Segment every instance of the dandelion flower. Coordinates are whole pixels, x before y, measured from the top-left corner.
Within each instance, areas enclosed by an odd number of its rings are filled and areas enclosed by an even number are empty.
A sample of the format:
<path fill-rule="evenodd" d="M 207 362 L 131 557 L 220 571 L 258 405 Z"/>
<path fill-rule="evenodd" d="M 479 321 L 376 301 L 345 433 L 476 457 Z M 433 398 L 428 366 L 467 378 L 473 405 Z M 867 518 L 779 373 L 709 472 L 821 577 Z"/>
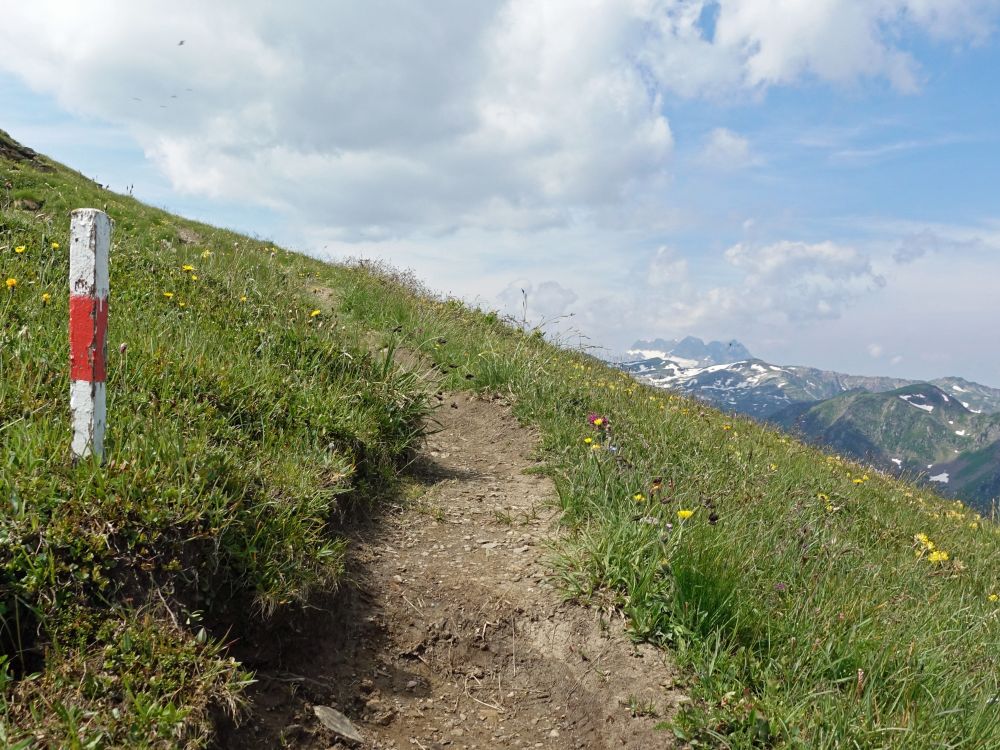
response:
<path fill-rule="evenodd" d="M 646 500 L 645 496 L 641 493 L 635 493 L 633 496 L 633 500 L 636 502 L 642 502 Z"/>
<path fill-rule="evenodd" d="M 192 281 L 197 281 L 199 277 L 197 275 L 193 274 L 190 277 Z"/>
<path fill-rule="evenodd" d="M 999 595 L 995 593 L 991 593 L 987 598 L 989 602 L 996 602 L 1000 599 L 1000 595 Z"/>
<path fill-rule="evenodd" d="M 24 246 L 18 246 L 14 248 L 14 252 L 17 254 L 22 254 L 26 252 L 26 247 Z"/>
<path fill-rule="evenodd" d="M 941 550 L 937 550 L 932 552 L 928 557 L 928 561 L 932 563 L 938 563 L 946 561 L 949 559 L 949 554 L 945 551 Z"/>
<path fill-rule="evenodd" d="M 321 314 L 321 310 L 317 309 L 313 309 L 309 314 L 311 318 L 315 318 Z"/>
<path fill-rule="evenodd" d="M 240 297 L 240 301 L 242 302 L 246 302 L 247 300 L 247 296 L 244 295 Z"/>
<path fill-rule="evenodd" d="M 57 242 L 52 242 L 50 247 L 54 250 L 58 250 L 60 248 L 60 244 Z"/>
<path fill-rule="evenodd" d="M 6 279 L 6 286 L 9 290 L 13 290 L 16 286 L 18 282 L 16 278 L 11 277 Z"/>
<path fill-rule="evenodd" d="M 694 512 L 693 510 L 685 509 L 681 509 L 677 511 L 677 515 L 680 520 L 685 520 L 693 516 Z"/>
<path fill-rule="evenodd" d="M 168 299 L 172 299 L 174 297 L 174 293 L 172 292 L 163 292 L 163 296 Z"/>
<path fill-rule="evenodd" d="M 593 439 L 590 437 L 586 437 L 583 441 L 586 445 L 590 445 L 593 443 Z"/>
<path fill-rule="evenodd" d="M 51 301 L 51 297 L 50 293 L 44 293 L 41 295 L 41 299 L 43 303 L 43 304 L 47 304 Z"/>
<path fill-rule="evenodd" d="M 194 266 L 189 264 L 184 264 L 186 265 L 183 265 L 181 270 L 184 272 L 191 272 L 195 271 L 195 267 Z"/>
<path fill-rule="evenodd" d="M 730 424 L 724 424 L 722 428 L 725 432 L 726 431 L 732 430 L 732 425 Z"/>

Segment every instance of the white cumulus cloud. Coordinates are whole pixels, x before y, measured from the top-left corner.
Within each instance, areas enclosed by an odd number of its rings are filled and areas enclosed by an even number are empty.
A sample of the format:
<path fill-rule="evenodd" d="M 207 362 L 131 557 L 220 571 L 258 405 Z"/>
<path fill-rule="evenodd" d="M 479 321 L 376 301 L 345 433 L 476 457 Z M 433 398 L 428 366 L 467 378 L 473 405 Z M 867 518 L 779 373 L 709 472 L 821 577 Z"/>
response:
<path fill-rule="evenodd" d="M 533 230 L 570 225 L 618 206 L 620 222 L 632 215 L 628 206 L 653 194 L 669 175 L 673 139 L 664 101 L 669 93 L 693 96 L 762 89 L 812 79 L 843 83 L 878 76 L 907 91 L 919 83 L 919 65 L 898 41 L 907 29 L 970 44 L 984 37 L 999 10 L 988 0 L 598 0 L 582 5 L 574 0 L 445 0 L 431 5 L 395 0 L 365 2 L 306 0 L 278 5 L 264 0 L 180 0 L 166 5 L 148 0 L 93 0 L 85 4 L 35 0 L 6 7 L 0 31 L 1 66 L 72 110 L 126 127 L 179 191 L 272 207 L 293 221 L 336 229 L 344 239 L 365 240 L 470 227 Z M 721 128 L 710 135 L 705 157 L 718 166 L 747 166 L 755 159 L 744 137 Z"/>
<path fill-rule="evenodd" d="M 688 261 L 677 253 L 674 249 L 667 246 L 662 246 L 656 252 L 649 263 L 647 280 L 651 286 L 660 287 L 669 285 L 674 287 L 686 283 L 688 276 Z"/>
<path fill-rule="evenodd" d="M 511 282 L 498 296 L 505 312 L 518 320 L 522 320 L 530 324 L 549 324 L 568 314 L 568 309 L 578 298 L 576 292 L 553 280 L 544 281 L 536 284 L 524 279 Z"/>
<path fill-rule="evenodd" d="M 743 305 L 749 309 L 778 311 L 791 318 L 836 318 L 851 301 L 865 293 L 885 286 L 885 279 L 874 271 L 870 259 L 857 249 L 832 242 L 813 243 L 783 241 L 761 246 L 742 243 L 730 247 L 724 255 L 732 266 L 745 272 L 739 296 Z"/>
<path fill-rule="evenodd" d="M 709 167 L 722 170 L 734 170 L 758 165 L 762 162 L 758 156 L 754 155 L 747 138 L 726 128 L 716 128 L 710 132 L 699 155 L 700 162 Z"/>

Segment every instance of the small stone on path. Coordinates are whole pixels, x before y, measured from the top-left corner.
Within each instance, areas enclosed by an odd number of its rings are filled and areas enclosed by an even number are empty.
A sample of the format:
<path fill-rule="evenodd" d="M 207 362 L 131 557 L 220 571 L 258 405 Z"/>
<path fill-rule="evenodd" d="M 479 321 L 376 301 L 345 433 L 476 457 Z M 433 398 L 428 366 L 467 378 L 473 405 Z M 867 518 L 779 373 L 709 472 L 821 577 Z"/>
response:
<path fill-rule="evenodd" d="M 314 714 L 324 726 L 342 738 L 356 742 L 363 742 L 363 738 L 358 731 L 346 716 L 337 710 L 327 706 L 317 705 L 313 707 Z"/>

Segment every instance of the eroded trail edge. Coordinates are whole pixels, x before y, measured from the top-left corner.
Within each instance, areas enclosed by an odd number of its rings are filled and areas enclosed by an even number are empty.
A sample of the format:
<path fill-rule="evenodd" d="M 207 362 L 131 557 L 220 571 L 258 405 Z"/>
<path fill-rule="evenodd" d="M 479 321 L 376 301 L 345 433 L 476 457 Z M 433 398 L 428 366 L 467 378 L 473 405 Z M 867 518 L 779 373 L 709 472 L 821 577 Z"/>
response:
<path fill-rule="evenodd" d="M 685 699 L 674 687 L 674 675 L 664 654 L 650 646 L 630 643 L 620 621 L 594 609 L 564 602 L 559 591 L 547 581 L 549 545 L 559 535 L 555 488 L 550 479 L 532 472 L 536 435 L 518 425 L 505 403 L 461 394 L 447 397 L 436 415 L 441 430 L 430 436 L 414 470 L 423 492 L 356 532 L 344 589 L 322 606 L 240 647 L 259 672 L 250 716 L 242 726 L 222 731 L 224 747 L 484 748 L 489 747 L 604 748 L 670 747 L 673 735 L 656 727 Z M 319 722 L 314 706 L 329 706 L 345 715 L 363 739 L 360 743 L 345 740 Z"/>

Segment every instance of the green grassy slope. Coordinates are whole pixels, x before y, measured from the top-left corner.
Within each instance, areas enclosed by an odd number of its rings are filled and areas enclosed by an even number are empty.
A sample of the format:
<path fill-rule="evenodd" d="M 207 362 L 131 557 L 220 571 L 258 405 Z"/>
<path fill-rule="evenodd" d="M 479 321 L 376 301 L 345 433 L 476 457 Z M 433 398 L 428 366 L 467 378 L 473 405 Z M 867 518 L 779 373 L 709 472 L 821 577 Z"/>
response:
<path fill-rule="evenodd" d="M 561 350 L 488 314 L 428 295 L 408 280 L 370 267 L 334 268 L 202 226 L 203 242 L 179 244 L 181 221 L 107 193 L 64 171 L 49 175 L 0 163 L 14 190 L 36 191 L 50 220 L 1 205 L 0 273 L 21 276 L 2 313 L 0 412 L 3 511 L 0 548 L 8 670 L 2 688 L 8 733 L 46 731 L 50 737 L 104 737 L 105 745 L 135 746 L 132 737 L 169 747 L 177 730 L 196 738 L 206 703 L 237 699 L 240 671 L 179 607 L 226 611 L 214 598 L 254 597 L 265 610 L 335 579 L 339 545 L 323 523 L 338 493 L 387 475 L 412 439 L 422 404 L 411 383 L 356 345 L 365 332 L 375 332 L 374 350 L 404 344 L 432 360 L 447 387 L 503 392 L 513 397 L 518 417 L 540 428 L 546 467 L 556 481 L 569 535 L 556 567 L 568 593 L 622 609 L 634 634 L 673 650 L 695 701 L 665 729 L 701 746 L 828 748 L 1000 748 L 1000 537 L 995 526 L 962 506 L 689 400 L 642 386 L 585 355 Z M 64 257 L 50 252 L 51 241 L 64 242 L 67 208 L 106 202 L 118 225 L 111 341 L 129 343 L 125 357 L 111 360 L 112 428 L 107 467 L 68 466 L 64 329 Z M 15 642 L 33 616 L 43 621 L 44 662 Z M 310 318 L 312 285 L 330 288 L 332 308 Z M 265 280 L 281 288 L 280 303 L 260 294 Z M 148 303 L 130 323 L 126 299 Z M 171 623 L 157 589 L 180 616 Z M 26 680 L 21 673 L 39 668 L 42 677 Z"/>
<path fill-rule="evenodd" d="M 997 464 L 990 460 L 1000 448 L 996 443 L 1000 418 L 995 414 L 979 414 L 968 411 L 952 396 L 929 384 L 914 384 L 884 393 L 849 392 L 811 405 L 796 405 L 771 416 L 771 421 L 808 440 L 873 464 L 891 469 L 895 458 L 900 469 L 912 477 L 948 474 L 950 481 L 939 491 L 962 498 L 986 513 L 992 506 L 998 482 Z"/>
<path fill-rule="evenodd" d="M 696 743 L 722 747 L 871 748 L 1000 747 L 1000 538 L 998 527 L 967 508 L 851 462 L 822 453 L 744 419 L 732 419 L 699 403 L 649 388 L 587 356 L 557 350 L 536 337 L 511 331 L 492 315 L 469 311 L 456 302 L 431 300 L 406 280 L 359 270 L 336 270 L 345 311 L 376 330 L 400 329 L 407 343 L 434 359 L 455 388 L 499 389 L 514 396 L 519 416 L 541 427 L 548 466 L 557 483 L 572 541 L 562 552 L 560 572 L 568 592 L 621 607 L 635 635 L 671 648 L 691 673 L 689 687 L 696 701 L 669 729 Z M 594 413 L 609 420 L 610 429 L 595 428 L 587 419 Z"/>
<path fill-rule="evenodd" d="M 32 736 L 48 747 L 124 747 L 198 745 L 208 735 L 210 707 L 237 703 L 246 676 L 216 641 L 236 617 L 257 618 L 337 581 L 344 545 L 330 526 L 346 493 L 359 502 L 388 482 L 420 431 L 425 400 L 414 378 L 397 372 L 386 355 L 372 356 L 309 290 L 313 263 L 255 240 L 189 223 L 106 191 L 60 166 L 0 158 L 0 232 L 0 613 L 0 746 Z M 108 395 L 107 465 L 69 462 L 67 315 L 68 211 L 79 206 L 105 207 L 114 220 Z"/>

